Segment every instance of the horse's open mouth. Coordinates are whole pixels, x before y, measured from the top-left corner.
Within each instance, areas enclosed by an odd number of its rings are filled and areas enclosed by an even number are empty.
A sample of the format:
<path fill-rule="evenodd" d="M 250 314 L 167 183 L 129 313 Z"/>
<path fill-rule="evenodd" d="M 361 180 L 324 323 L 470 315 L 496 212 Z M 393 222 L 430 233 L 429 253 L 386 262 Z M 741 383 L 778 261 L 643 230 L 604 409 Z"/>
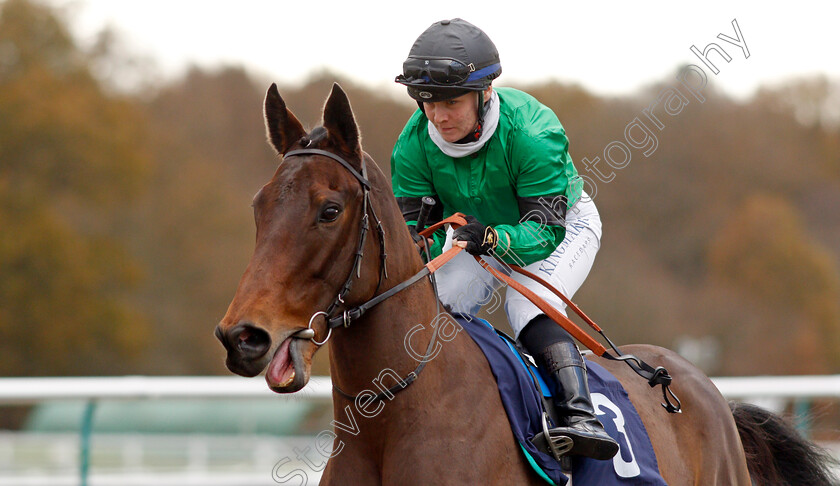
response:
<path fill-rule="evenodd" d="M 275 352 L 266 370 L 265 379 L 270 389 L 278 393 L 287 393 L 296 391 L 303 387 L 306 383 L 306 373 L 304 360 L 301 354 L 300 345 L 305 341 L 291 336 L 284 340 Z"/>

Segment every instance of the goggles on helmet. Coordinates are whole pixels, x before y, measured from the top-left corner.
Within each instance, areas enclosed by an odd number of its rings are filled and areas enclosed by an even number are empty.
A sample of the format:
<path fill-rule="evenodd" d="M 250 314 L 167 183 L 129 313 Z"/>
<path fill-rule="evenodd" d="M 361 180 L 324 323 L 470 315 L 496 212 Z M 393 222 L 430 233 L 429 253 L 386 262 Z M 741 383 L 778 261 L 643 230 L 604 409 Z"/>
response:
<path fill-rule="evenodd" d="M 466 64 L 456 59 L 448 58 L 427 58 L 409 57 L 403 64 L 403 74 L 397 77 L 397 82 L 404 82 L 410 84 L 434 84 L 448 86 L 457 85 L 467 81 L 471 74 L 476 70 L 473 64 Z"/>

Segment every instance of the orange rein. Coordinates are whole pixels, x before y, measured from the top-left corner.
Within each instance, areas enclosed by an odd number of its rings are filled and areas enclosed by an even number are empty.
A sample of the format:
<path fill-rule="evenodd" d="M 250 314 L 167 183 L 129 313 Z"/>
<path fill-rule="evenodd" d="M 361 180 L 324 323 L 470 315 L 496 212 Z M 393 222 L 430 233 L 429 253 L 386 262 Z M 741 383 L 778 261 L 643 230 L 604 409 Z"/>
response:
<path fill-rule="evenodd" d="M 580 342 L 599 356 L 603 356 L 606 352 L 606 348 L 593 338 L 567 317 L 526 287 L 509 276 L 493 268 L 479 256 L 474 256 L 477 262 L 490 273 L 519 292 L 527 298 L 550 318 L 567 331 Z M 512 270 L 532 279 L 559 297 L 571 309 L 596 331 L 601 333 L 601 328 L 576 305 L 548 282 L 516 265 L 508 265 Z M 419 233 L 422 236 L 427 237 L 446 224 L 450 224 L 456 228 L 467 224 L 463 214 L 457 213 L 427 228 Z M 450 260 L 464 248 L 454 246 L 425 265 L 432 274 Z"/>

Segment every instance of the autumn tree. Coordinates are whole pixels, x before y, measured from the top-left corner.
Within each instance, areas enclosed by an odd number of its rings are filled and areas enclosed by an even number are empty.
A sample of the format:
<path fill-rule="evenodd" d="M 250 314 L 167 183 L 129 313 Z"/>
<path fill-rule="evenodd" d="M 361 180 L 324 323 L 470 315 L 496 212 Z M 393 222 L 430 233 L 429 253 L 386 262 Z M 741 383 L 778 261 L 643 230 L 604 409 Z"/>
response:
<path fill-rule="evenodd" d="M 192 68 L 182 77 L 129 96 L 115 94 L 113 77 L 126 76 L 120 51 L 104 64 L 73 42 L 62 22 L 47 7 L 22 0 L 6 0 L 0 12 L 0 373 L 225 373 L 222 349 L 211 333 L 234 292 L 253 248 L 252 195 L 269 179 L 280 161 L 266 145 L 261 102 L 271 79 L 259 79 L 242 67 Z M 673 347 L 683 336 L 718 339 L 722 353 L 714 372 L 726 374 L 836 371 L 840 246 L 840 137 L 837 125 L 837 82 L 817 77 L 765 89 L 749 100 L 734 100 L 708 82 L 702 102 L 684 92 L 690 102 L 677 114 L 660 114 L 663 127 L 648 126 L 658 145 L 650 154 L 631 146 L 632 160 L 620 168 L 608 165 L 603 151 L 614 141 L 624 141 L 627 124 L 645 114 L 665 89 L 682 89 L 673 77 L 626 97 L 601 97 L 579 86 L 539 81 L 524 88 L 555 111 L 569 134 L 571 154 L 579 171 L 592 177 L 583 159 L 601 158 L 600 168 L 616 175 L 608 182 L 599 181 L 596 202 L 605 227 L 599 255 L 587 282 L 574 299 L 620 343 L 644 342 Z M 322 70 L 300 86 L 279 86 L 286 102 L 309 129 L 319 122 L 323 102 L 333 82 L 339 82 L 349 94 L 363 137 L 363 146 L 387 173 L 392 145 L 416 106 L 406 95 L 400 101 Z M 795 359 L 784 363 L 775 356 L 792 345 Z M 95 51 L 114 45 L 106 35 Z"/>
<path fill-rule="evenodd" d="M 825 363 L 830 365 L 832 369 L 823 369 L 818 372 L 838 371 L 840 364 L 836 357 L 840 348 L 840 304 L 837 299 L 840 294 L 840 279 L 835 262 L 828 251 L 811 238 L 794 209 L 785 201 L 777 197 L 755 195 L 746 199 L 712 241 L 709 252 L 710 271 L 713 277 L 739 290 L 747 297 L 765 302 L 771 309 L 777 309 L 785 319 L 773 319 L 766 323 L 766 332 L 789 341 L 788 355 L 798 354 L 796 361 Z M 778 359 L 784 359 L 781 352 Z"/>
<path fill-rule="evenodd" d="M 144 119 L 129 100 L 106 95 L 89 71 L 86 55 L 77 47 L 61 21 L 48 8 L 23 0 L 9 0 L 0 6 L 0 207 L 0 374 L 63 374 L 119 372 L 142 349 L 147 329 L 139 311 L 126 303 L 127 295 L 144 272 L 108 230 L 128 198 L 142 191 L 149 159 L 144 147 Z"/>

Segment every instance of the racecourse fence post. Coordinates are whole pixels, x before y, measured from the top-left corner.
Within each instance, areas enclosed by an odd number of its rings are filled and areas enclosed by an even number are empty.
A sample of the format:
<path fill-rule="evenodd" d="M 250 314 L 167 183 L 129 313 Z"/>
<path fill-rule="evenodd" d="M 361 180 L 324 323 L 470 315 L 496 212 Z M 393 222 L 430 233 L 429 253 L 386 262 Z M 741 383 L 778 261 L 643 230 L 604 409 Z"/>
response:
<path fill-rule="evenodd" d="M 812 430 L 812 417 L 811 412 L 812 404 L 812 400 L 808 398 L 795 398 L 793 401 L 793 405 L 794 425 L 798 432 L 804 437 L 810 439 Z"/>
<path fill-rule="evenodd" d="M 80 465 L 79 469 L 80 475 L 80 486 L 88 486 L 88 481 L 90 461 L 90 446 L 94 413 L 97 404 L 96 400 L 89 400 L 86 404 L 83 414 L 80 432 Z"/>

